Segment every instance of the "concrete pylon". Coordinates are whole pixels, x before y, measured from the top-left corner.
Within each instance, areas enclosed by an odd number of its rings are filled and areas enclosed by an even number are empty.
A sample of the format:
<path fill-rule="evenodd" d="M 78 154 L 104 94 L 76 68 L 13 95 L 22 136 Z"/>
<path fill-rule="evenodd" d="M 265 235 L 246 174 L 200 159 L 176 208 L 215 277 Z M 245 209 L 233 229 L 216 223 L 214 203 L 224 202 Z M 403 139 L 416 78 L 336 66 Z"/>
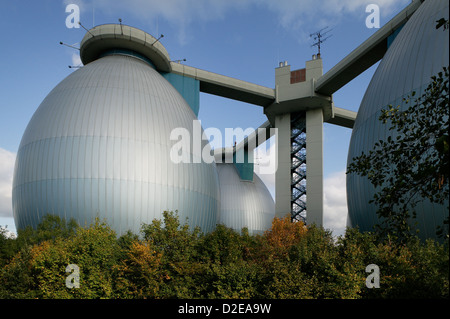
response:
<path fill-rule="evenodd" d="M 280 63 L 279 67 L 275 69 L 275 92 L 276 98 L 275 103 L 265 108 L 265 112 L 274 127 L 278 128 L 277 149 L 277 169 L 275 179 L 275 203 L 276 217 L 282 217 L 289 215 L 293 219 L 301 220 L 307 223 L 322 226 L 323 222 L 323 122 L 332 117 L 332 98 L 315 93 L 315 82 L 323 73 L 322 58 L 313 57 L 311 61 L 306 61 L 306 68 L 292 71 L 286 62 Z"/>

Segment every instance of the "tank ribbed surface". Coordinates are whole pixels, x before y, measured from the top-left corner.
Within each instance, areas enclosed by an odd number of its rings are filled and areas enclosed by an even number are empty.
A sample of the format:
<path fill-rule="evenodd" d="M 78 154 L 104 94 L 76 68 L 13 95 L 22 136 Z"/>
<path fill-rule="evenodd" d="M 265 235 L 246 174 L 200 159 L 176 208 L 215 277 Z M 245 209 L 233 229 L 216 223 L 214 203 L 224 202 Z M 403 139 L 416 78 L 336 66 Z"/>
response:
<path fill-rule="evenodd" d="M 449 30 L 436 29 L 436 21 L 442 18 L 448 19 L 449 5 L 448 0 L 427 0 L 421 5 L 408 22 L 404 26 L 391 45 L 379 65 L 370 83 L 362 101 L 353 130 L 349 149 L 348 162 L 363 152 L 367 154 L 378 140 L 385 140 L 393 133 L 388 130 L 388 126 L 379 121 L 381 110 L 391 104 L 395 106 L 400 105 L 402 110 L 410 106 L 401 100 L 415 91 L 417 97 L 422 94 L 431 81 L 431 77 L 441 71 L 443 66 L 449 66 Z M 368 203 L 373 197 L 375 191 L 368 179 L 350 173 L 347 177 L 347 192 L 349 216 L 352 226 L 357 226 L 362 230 L 373 230 L 373 225 L 379 222 L 374 205 Z M 428 200 L 424 200 L 416 206 L 418 227 L 420 231 L 420 236 L 424 238 L 435 236 L 436 226 L 442 225 L 442 221 L 448 212 L 448 202 L 443 205 L 431 204 Z"/>
<path fill-rule="evenodd" d="M 27 127 L 18 150 L 13 185 L 13 209 L 16 226 L 20 229 L 28 225 L 36 226 L 45 214 L 50 213 L 69 219 L 74 217 L 82 226 L 92 223 L 95 217 L 105 220 L 120 234 L 128 230 L 138 233 L 142 222 L 149 223 L 155 218 L 161 219 L 163 210 L 178 210 L 182 222 L 187 217 L 191 225 L 201 227 L 203 231 L 211 231 L 216 225 L 220 199 L 217 171 L 214 163 L 173 163 L 170 158 L 170 149 L 177 141 L 170 141 L 170 133 L 175 128 L 187 128 L 191 133 L 196 116 L 178 92 L 155 70 L 148 64 L 134 57 L 115 55 L 101 58 L 72 73 L 51 91 L 38 108 Z M 207 141 L 203 141 L 202 147 L 207 147 Z"/>

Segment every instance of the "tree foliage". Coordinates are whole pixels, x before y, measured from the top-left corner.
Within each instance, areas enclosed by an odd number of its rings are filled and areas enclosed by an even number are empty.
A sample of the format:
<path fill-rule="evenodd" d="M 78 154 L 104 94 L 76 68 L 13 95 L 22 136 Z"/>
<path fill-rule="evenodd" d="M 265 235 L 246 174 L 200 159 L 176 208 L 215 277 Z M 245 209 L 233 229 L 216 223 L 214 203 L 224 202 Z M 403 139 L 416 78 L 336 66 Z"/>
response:
<path fill-rule="evenodd" d="M 116 235 L 105 223 L 100 223 L 97 219 L 94 224 L 87 228 L 76 227 L 76 232 L 66 232 L 70 224 L 64 224 L 59 220 L 52 229 L 51 236 L 43 236 L 47 233 L 49 222 L 53 225 L 53 221 L 58 219 L 54 216 L 47 216 L 31 236 L 29 231 L 24 233 L 20 232 L 18 238 L 20 250 L 8 264 L 1 270 L 0 281 L 0 297 L 15 298 L 103 298 L 112 297 L 112 288 L 113 278 L 110 270 L 116 263 L 117 242 Z M 66 279 L 68 275 L 65 268 L 71 264 L 76 264 L 80 269 L 80 289 L 70 289 L 66 287 Z M 26 236 L 26 240 L 21 239 L 21 235 Z"/>
<path fill-rule="evenodd" d="M 372 202 L 376 204 L 378 217 L 382 220 L 381 231 L 402 241 L 407 239 L 417 229 L 411 229 L 410 219 L 416 217 L 415 207 L 417 203 L 426 199 L 433 203 L 444 204 L 449 198 L 449 172 L 450 168 L 449 155 L 449 69 L 444 67 L 443 71 L 432 77 L 429 85 L 420 97 L 415 98 L 415 91 L 408 97 L 403 99 L 405 104 L 410 106 L 402 111 L 399 106 L 389 105 L 387 109 L 383 110 L 379 118 L 393 132 L 386 139 L 376 142 L 373 149 L 354 158 L 348 167 L 347 173 L 354 173 L 367 177 L 376 189 Z M 441 224 L 440 234 L 448 236 L 448 216 L 445 222 L 447 226 L 446 232 Z"/>
<path fill-rule="evenodd" d="M 85 299 L 108 298 L 132 299 L 154 298 L 246 298 L 356 298 L 449 298 L 448 276 L 449 262 L 448 242 L 442 242 L 411 240 L 404 244 L 378 240 L 372 233 L 361 233 L 356 229 L 348 229 L 344 237 L 334 238 L 331 232 L 313 225 L 307 227 L 300 222 L 292 223 L 289 218 L 280 219 L 275 218 L 271 228 L 261 235 L 250 235 L 246 228 L 238 232 L 219 224 L 214 231 L 205 234 L 199 229 L 191 229 L 187 223 L 181 223 L 177 214 L 172 212 L 164 212 L 162 220 L 155 220 L 150 224 L 143 224 L 141 234 L 127 233 L 118 237 L 107 224 L 98 220 L 87 228 L 74 227 L 72 231 L 66 231 L 69 224 L 48 216 L 37 229 L 48 229 L 49 224 L 55 225 L 50 233 L 34 231 L 20 234 L 9 242 L 10 253 L 1 255 L 0 284 L 0 298 L 81 298 Z M 380 289 L 368 289 L 365 284 L 366 277 L 365 266 L 376 263 L 380 268 Z M 79 288 L 66 287 L 66 266 L 75 263 L 79 268 Z M 1 235 L 1 246 L 6 242 Z"/>

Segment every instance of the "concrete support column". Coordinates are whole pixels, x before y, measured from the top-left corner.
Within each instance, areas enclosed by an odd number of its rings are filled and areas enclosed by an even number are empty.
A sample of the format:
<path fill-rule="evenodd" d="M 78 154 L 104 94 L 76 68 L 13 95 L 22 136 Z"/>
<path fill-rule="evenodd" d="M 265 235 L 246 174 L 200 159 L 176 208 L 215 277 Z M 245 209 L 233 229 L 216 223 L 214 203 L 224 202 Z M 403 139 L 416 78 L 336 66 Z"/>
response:
<path fill-rule="evenodd" d="M 306 219 L 308 224 L 312 224 L 314 223 L 319 226 L 322 226 L 323 222 L 323 112 L 321 108 L 306 111 L 306 155 L 307 199 L 307 212 Z"/>
<path fill-rule="evenodd" d="M 306 62 L 306 68 L 292 71 L 287 63 L 280 63 L 279 67 L 275 69 L 275 103 L 265 108 L 265 112 L 278 130 L 277 161 L 278 168 L 275 179 L 275 203 L 276 217 L 281 217 L 294 214 L 294 218 L 303 218 L 305 202 L 304 197 L 303 173 L 292 171 L 293 156 L 296 158 L 296 166 L 299 154 L 293 155 L 292 138 L 297 138 L 298 129 L 296 126 L 296 134 L 292 134 L 291 117 L 300 112 L 305 112 L 306 150 L 306 223 L 323 226 L 323 127 L 324 115 L 329 116 L 332 112 L 331 97 L 316 95 L 314 89 L 315 80 L 321 77 L 323 73 L 323 66 L 322 59 L 314 59 Z M 305 143 L 300 140 L 294 143 Z M 293 152 L 297 152 L 298 144 Z M 305 161 L 302 156 L 301 161 Z"/>
<path fill-rule="evenodd" d="M 277 147 L 276 157 L 277 161 L 277 170 L 275 176 L 275 217 L 280 218 L 291 215 L 291 140 L 290 113 L 278 115 L 275 118 L 275 126 L 278 130 Z"/>

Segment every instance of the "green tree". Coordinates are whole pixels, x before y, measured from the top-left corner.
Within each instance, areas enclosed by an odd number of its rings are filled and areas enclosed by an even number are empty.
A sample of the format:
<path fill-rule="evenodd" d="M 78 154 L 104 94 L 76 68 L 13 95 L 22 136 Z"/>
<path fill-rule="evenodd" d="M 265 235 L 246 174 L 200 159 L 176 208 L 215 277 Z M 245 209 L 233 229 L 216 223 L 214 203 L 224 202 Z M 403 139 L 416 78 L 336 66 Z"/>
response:
<path fill-rule="evenodd" d="M 51 240 L 55 240 L 61 238 L 69 238 L 75 234 L 79 227 L 77 223 L 73 218 L 68 221 L 66 219 L 56 215 L 48 214 L 43 217 L 41 222 L 38 224 L 36 228 L 29 226 L 23 229 L 18 229 L 18 234 L 17 241 L 18 249 L 27 245 L 31 245 L 38 244 L 44 241 Z"/>
<path fill-rule="evenodd" d="M 86 228 L 80 228 L 72 239 L 61 244 L 62 249 L 68 252 L 68 263 L 77 265 L 80 269 L 80 289 L 75 289 L 63 288 L 64 291 L 69 291 L 74 298 L 110 298 L 114 297 L 114 292 L 113 288 L 115 279 L 114 266 L 118 263 L 120 248 L 117 241 L 117 235 L 106 222 L 102 222 L 97 218 L 93 224 Z M 66 267 L 68 264 L 60 265 Z M 57 269 L 61 270 L 61 266 Z"/>
<path fill-rule="evenodd" d="M 431 82 L 422 95 L 416 99 L 411 100 L 415 95 L 415 91 L 410 98 L 404 99 L 405 104 L 412 104 L 406 110 L 401 111 L 399 106 L 395 107 L 391 105 L 383 111 L 379 119 L 385 124 L 390 124 L 389 130 L 394 132 L 393 136 L 375 143 L 374 149 L 353 158 L 348 167 L 347 173 L 354 173 L 367 177 L 377 190 L 371 202 L 377 205 L 377 213 L 383 222 L 379 229 L 383 235 L 390 234 L 402 241 L 407 240 L 415 229 L 411 229 L 410 218 L 415 218 L 416 214 L 414 209 L 417 203 L 425 198 L 434 203 L 442 204 L 448 201 L 449 191 L 449 106 L 448 83 L 449 69 L 443 67 L 443 71 L 432 77 Z M 447 226 L 446 235 L 448 239 L 448 215 L 445 222 Z"/>
<path fill-rule="evenodd" d="M 135 239 L 125 248 L 126 255 L 114 268 L 116 275 L 114 284 L 116 297 L 123 298 L 158 298 L 160 287 L 163 282 L 161 267 L 161 263 L 162 253 L 156 251 L 153 243 L 147 240 L 143 241 Z"/>
<path fill-rule="evenodd" d="M 108 225 L 97 220 L 87 228 L 80 228 L 68 237 L 59 229 L 54 229 L 56 235 L 37 243 L 23 246 L 0 270 L 0 298 L 77 298 L 81 299 L 104 298 L 333 298 L 449 298 L 449 244 L 429 240 L 425 242 L 415 239 L 403 244 L 391 241 L 381 241 L 372 233 L 362 233 L 355 229 L 348 229 L 345 236 L 335 239 L 329 231 L 313 225 L 306 227 L 301 223 L 291 223 L 289 219 L 274 219 L 272 227 L 262 235 L 250 235 L 245 227 L 239 232 L 220 224 L 214 231 L 203 235 L 198 229 L 190 229 L 187 224 L 181 224 L 177 213 L 165 212 L 163 221 L 155 220 L 150 225 L 143 225 L 142 237 L 129 232 L 118 238 Z M 380 289 L 368 289 L 365 285 L 365 266 L 376 263 L 380 269 Z M 66 266 L 75 263 L 79 268 L 80 288 L 66 288 Z"/>
<path fill-rule="evenodd" d="M 201 238 L 197 249 L 199 254 L 201 263 L 205 266 L 206 270 L 203 282 L 203 296 L 210 298 L 254 298 L 258 293 L 260 282 L 260 267 L 254 260 L 254 249 L 259 237 L 257 236 L 250 236 L 247 228 L 243 228 L 240 233 L 220 223 L 214 231 L 205 235 Z"/>
<path fill-rule="evenodd" d="M 12 258 L 15 254 L 16 252 L 16 237 L 10 234 L 11 233 L 7 230 L 7 226 L 4 227 L 0 226 L 0 268 L 1 268 L 8 263 L 9 263 Z"/>
<path fill-rule="evenodd" d="M 40 297 L 37 291 L 37 286 L 31 270 L 30 263 L 32 257 L 31 247 L 25 247 L 12 258 L 10 262 L 0 269 L 0 299 L 7 299 L 15 298 L 19 299 L 34 298 Z"/>
<path fill-rule="evenodd" d="M 156 252 L 161 255 L 161 263 L 160 267 L 162 282 L 158 293 L 158 297 L 163 298 L 197 298 L 201 292 L 201 285 L 199 284 L 205 271 L 204 265 L 198 260 L 197 247 L 199 239 L 202 234 L 198 227 L 191 229 L 188 223 L 180 224 L 178 212 L 165 211 L 163 214 L 163 220 L 153 220 L 151 224 L 143 224 L 141 230 L 144 240 L 148 241 Z"/>
<path fill-rule="evenodd" d="M 445 19 L 446 18 L 442 18 L 436 21 L 437 25 L 436 23 L 436 29 L 438 29 L 442 27 L 443 27 L 443 31 L 444 30 L 448 29 L 449 25 L 449 20 Z"/>
<path fill-rule="evenodd" d="M 0 296 L 6 298 L 83 298 L 87 299 L 98 298 L 109 298 L 114 297 L 113 291 L 114 275 L 113 266 L 118 263 L 117 253 L 119 249 L 115 233 L 107 225 L 96 220 L 89 228 L 77 228 L 77 232 L 67 237 L 66 228 L 62 225 L 53 229 L 57 235 L 38 243 L 24 246 L 0 272 Z M 70 288 L 66 286 L 66 278 L 70 275 L 66 271 L 66 267 L 72 263 L 79 267 L 80 288 Z M 46 229 L 45 222 L 38 229 Z"/>

